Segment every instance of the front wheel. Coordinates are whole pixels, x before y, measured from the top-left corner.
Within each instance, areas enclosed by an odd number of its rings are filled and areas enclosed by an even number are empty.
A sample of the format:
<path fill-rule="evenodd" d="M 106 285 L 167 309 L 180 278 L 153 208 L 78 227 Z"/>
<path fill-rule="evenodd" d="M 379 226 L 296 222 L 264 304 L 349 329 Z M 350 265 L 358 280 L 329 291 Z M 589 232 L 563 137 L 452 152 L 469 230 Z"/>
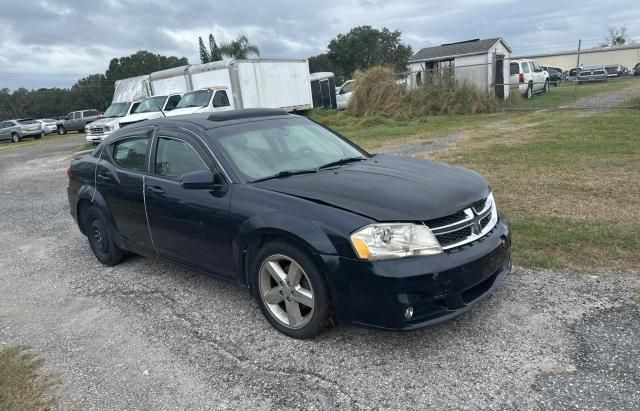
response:
<path fill-rule="evenodd" d="M 21 139 L 20 135 L 16 133 L 12 133 L 12 134 L 11 138 L 12 142 L 17 143 L 21 141 Z"/>
<path fill-rule="evenodd" d="M 118 264 L 123 260 L 125 255 L 124 251 L 117 246 L 114 241 L 105 216 L 96 207 L 90 207 L 87 211 L 86 215 L 84 219 L 86 225 L 85 228 L 90 246 L 97 259 L 104 265 L 111 266 Z"/>
<path fill-rule="evenodd" d="M 543 92 L 545 93 L 549 92 L 550 84 L 549 80 L 545 80 L 545 82 Z"/>
<path fill-rule="evenodd" d="M 66 134 L 66 130 L 64 126 L 58 126 L 57 130 L 59 135 L 63 135 Z"/>
<path fill-rule="evenodd" d="M 317 266 L 305 251 L 293 245 L 283 241 L 274 241 L 266 245 L 258 252 L 252 278 L 257 301 L 264 315 L 274 328 L 287 336 L 298 339 L 306 339 L 311 338 L 319 334 L 324 326 L 328 317 L 329 309 L 329 294 L 324 279 Z"/>

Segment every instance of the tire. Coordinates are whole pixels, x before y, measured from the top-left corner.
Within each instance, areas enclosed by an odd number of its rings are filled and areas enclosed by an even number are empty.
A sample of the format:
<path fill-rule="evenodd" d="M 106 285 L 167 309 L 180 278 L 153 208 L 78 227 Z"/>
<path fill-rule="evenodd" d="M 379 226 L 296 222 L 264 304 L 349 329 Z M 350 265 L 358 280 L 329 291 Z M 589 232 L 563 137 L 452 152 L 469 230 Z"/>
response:
<path fill-rule="evenodd" d="M 531 99 L 533 94 L 533 85 L 531 84 L 530 83 L 527 89 L 527 90 L 524 95 L 523 95 L 525 99 Z"/>
<path fill-rule="evenodd" d="M 326 323 L 329 316 L 330 297 L 322 274 L 307 252 L 296 246 L 284 241 L 278 240 L 269 243 L 259 250 L 253 261 L 255 261 L 251 274 L 251 284 L 258 304 L 264 316 L 276 330 L 290 337 L 297 339 L 307 339 L 317 336 L 322 330 Z M 296 275 L 290 271 L 297 266 Z"/>
<path fill-rule="evenodd" d="M 66 130 L 64 126 L 58 126 L 57 130 L 59 135 L 63 135 L 66 134 Z"/>
<path fill-rule="evenodd" d="M 34 140 L 35 139 L 37 140 L 42 138 L 43 136 L 42 132 L 41 134 L 34 136 Z"/>
<path fill-rule="evenodd" d="M 543 90 L 544 93 L 548 93 L 550 88 L 550 83 L 548 79 L 546 80 L 545 81 L 545 82 Z"/>
<path fill-rule="evenodd" d="M 88 239 L 92 251 L 98 260 L 103 264 L 108 266 L 112 266 L 121 262 L 125 256 L 125 252 L 116 245 L 113 240 L 113 236 L 111 232 L 106 218 L 102 212 L 97 208 L 92 206 L 87 211 L 83 218 Z"/>
<path fill-rule="evenodd" d="M 21 141 L 22 139 L 19 134 L 18 134 L 14 132 L 11 136 L 11 141 L 15 143 L 17 143 Z"/>

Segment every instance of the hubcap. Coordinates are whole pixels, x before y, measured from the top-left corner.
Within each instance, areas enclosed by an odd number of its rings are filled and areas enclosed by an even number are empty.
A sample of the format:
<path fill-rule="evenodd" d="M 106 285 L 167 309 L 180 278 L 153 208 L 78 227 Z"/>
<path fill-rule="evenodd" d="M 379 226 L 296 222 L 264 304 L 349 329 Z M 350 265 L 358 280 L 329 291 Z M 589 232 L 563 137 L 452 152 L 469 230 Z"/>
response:
<path fill-rule="evenodd" d="M 313 315 L 314 299 L 313 290 L 306 274 L 300 265 L 288 256 L 278 254 L 269 257 L 262 264 L 259 275 L 259 290 L 262 300 L 270 313 L 278 322 L 289 328 L 296 329 L 304 327 L 311 319 Z"/>
<path fill-rule="evenodd" d="M 94 222 L 91 227 L 91 234 L 94 244 L 98 250 L 102 251 L 104 252 L 107 247 L 107 245 L 104 239 L 101 227 L 99 225 L 97 222 Z"/>

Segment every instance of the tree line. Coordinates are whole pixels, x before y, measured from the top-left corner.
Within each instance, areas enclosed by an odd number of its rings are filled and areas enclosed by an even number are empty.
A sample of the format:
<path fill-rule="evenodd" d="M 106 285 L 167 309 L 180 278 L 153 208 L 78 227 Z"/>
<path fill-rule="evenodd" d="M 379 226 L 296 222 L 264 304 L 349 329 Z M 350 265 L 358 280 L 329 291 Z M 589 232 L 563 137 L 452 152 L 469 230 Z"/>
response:
<path fill-rule="evenodd" d="M 70 88 L 43 88 L 31 90 L 20 88 L 12 92 L 8 88 L 0 89 L 0 119 L 33 117 L 38 118 L 63 116 L 72 111 L 84 109 L 95 109 L 104 111 L 111 102 L 116 81 L 157 71 L 190 64 L 185 57 L 165 56 L 141 50 L 131 55 L 112 59 L 104 74 L 100 73 L 81 78 Z M 356 70 L 362 70 L 377 66 L 388 66 L 397 71 L 404 71 L 412 51 L 410 46 L 402 43 L 400 31 L 391 31 L 387 28 L 377 29 L 370 26 L 358 26 L 344 34 L 340 34 L 329 42 L 326 52 L 309 58 L 310 72 L 327 71 L 334 72 L 339 81 L 351 78 Z M 245 59 L 253 56 L 260 57 L 260 49 L 244 35 L 218 45 L 213 35 L 210 33 L 207 46 L 200 36 L 198 42 L 201 63 L 216 61 L 226 58 Z"/>

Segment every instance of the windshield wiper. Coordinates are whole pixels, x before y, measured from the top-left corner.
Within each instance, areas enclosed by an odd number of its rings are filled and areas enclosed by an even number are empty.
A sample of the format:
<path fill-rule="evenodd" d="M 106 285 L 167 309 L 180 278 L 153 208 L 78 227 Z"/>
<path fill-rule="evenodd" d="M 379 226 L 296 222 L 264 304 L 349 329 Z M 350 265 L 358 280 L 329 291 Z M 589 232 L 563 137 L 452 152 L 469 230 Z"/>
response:
<path fill-rule="evenodd" d="M 319 169 L 303 169 L 299 170 L 284 170 L 272 175 L 255 179 L 249 181 L 249 183 L 254 183 L 267 180 L 287 177 L 295 175 L 317 173 Z"/>
<path fill-rule="evenodd" d="M 351 162 L 362 161 L 366 159 L 367 158 L 361 157 L 346 157 L 323 165 L 319 167 L 319 169 L 323 169 L 335 166 L 346 164 Z"/>

